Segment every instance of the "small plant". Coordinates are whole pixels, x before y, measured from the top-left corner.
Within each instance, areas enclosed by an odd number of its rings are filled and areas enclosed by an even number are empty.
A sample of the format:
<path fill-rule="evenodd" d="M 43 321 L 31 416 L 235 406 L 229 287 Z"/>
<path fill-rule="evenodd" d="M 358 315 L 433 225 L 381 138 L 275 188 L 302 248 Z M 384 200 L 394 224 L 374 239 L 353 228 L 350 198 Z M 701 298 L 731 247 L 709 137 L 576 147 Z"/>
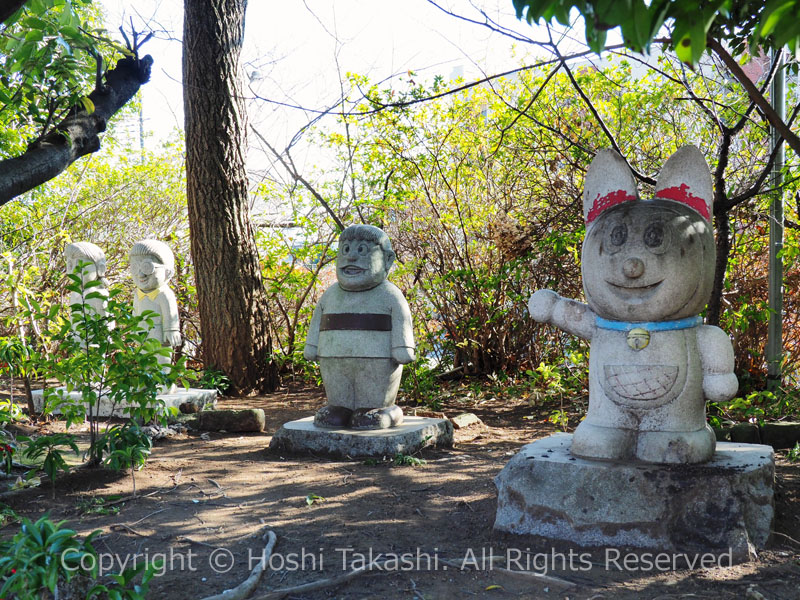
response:
<path fill-rule="evenodd" d="M 393 459 L 393 465 L 396 466 L 413 466 L 411 467 L 423 466 L 427 464 L 427 461 L 413 456 L 400 453 L 396 453 Z"/>
<path fill-rule="evenodd" d="M 59 470 L 69 472 L 69 466 L 63 458 L 61 447 L 66 447 L 71 449 L 79 456 L 79 450 L 73 435 L 61 433 L 57 434 L 40 436 L 34 440 L 26 437 L 20 437 L 20 441 L 27 441 L 28 445 L 22 455 L 31 460 L 43 459 L 41 467 L 51 481 L 53 499 L 55 496 L 55 480 Z"/>
<path fill-rule="evenodd" d="M 0 448 L 0 457 L 2 460 L 2 465 L 4 473 L 8 475 L 10 474 L 12 469 L 13 463 L 13 456 L 16 449 L 10 444 L 3 444 Z"/>
<path fill-rule="evenodd" d="M 113 581 L 111 585 L 96 584 L 90 589 L 87 595 L 87 600 L 92 600 L 96 598 L 107 598 L 111 600 L 145 600 L 149 589 L 149 582 L 157 572 L 163 572 L 163 561 L 157 561 L 152 564 L 144 563 L 133 568 L 127 568 L 120 574 L 109 575 Z M 142 573 L 141 581 L 137 585 L 133 580 Z"/>
<path fill-rule="evenodd" d="M 12 421 L 21 419 L 22 413 L 14 401 L 14 380 L 15 376 L 21 377 L 28 391 L 30 390 L 30 377 L 34 372 L 32 365 L 34 357 L 30 347 L 25 340 L 19 337 L 14 336 L 10 337 L 0 337 L 0 374 L 9 374 L 11 379 L 10 396 L 5 407 L 0 407 L 0 425 L 6 419 Z M 29 409 L 32 408 L 29 403 Z"/>
<path fill-rule="evenodd" d="M 787 452 L 787 457 L 786 457 L 789 462 L 800 462 L 800 442 L 796 442 L 795 446 Z"/>
<path fill-rule="evenodd" d="M 117 515 L 122 507 L 118 504 L 107 505 L 106 503 L 118 500 L 120 496 L 111 496 L 104 498 L 92 496 L 79 499 L 77 507 L 82 515 Z"/>
<path fill-rule="evenodd" d="M 45 310 L 33 298 L 27 299 L 26 317 L 54 324 L 50 335 L 57 348 L 53 354 L 41 358 L 38 371 L 61 381 L 69 392 L 78 391 L 83 402 L 74 402 L 67 397 L 61 398 L 51 388 L 45 391 L 46 405 L 49 410 L 58 405 L 68 425 L 88 419 L 90 430 L 89 465 L 102 463 L 103 455 L 98 452 L 104 447 L 96 442 L 101 434 L 97 411 L 100 398 L 105 395 L 113 406 L 122 406 L 129 417 L 140 421 L 165 420 L 164 403 L 156 397 L 162 388 L 168 388 L 185 373 L 185 358 L 179 359 L 175 365 L 165 366 L 160 361 L 171 351 L 149 336 L 155 314 L 151 310 L 136 316 L 128 303 L 120 300 L 121 290 L 111 289 L 106 296 L 96 289 L 101 283 L 96 280 L 84 284 L 80 276 L 71 273 L 66 289 L 89 301 L 103 299 L 107 309 L 101 313 L 88 309 L 86 302 L 71 305 L 69 316 L 60 315 L 60 306 L 54 305 Z M 89 264 L 81 262 L 80 269 Z"/>
<path fill-rule="evenodd" d="M 98 441 L 100 448 L 95 450 L 98 455 L 107 454 L 103 464 L 114 470 L 130 469 L 133 488 L 133 497 L 136 497 L 135 471 L 142 468 L 151 452 L 152 446 L 152 441 L 136 423 L 130 421 L 124 425 L 111 427 Z"/>
<path fill-rule="evenodd" d="M 6 400 L 0 400 L 0 425 L 8 423 L 12 423 L 24 420 L 24 416 L 21 410 L 17 404 L 13 403 L 11 399 Z"/>
<path fill-rule="evenodd" d="M 558 409 L 551 412 L 548 421 L 553 424 L 557 427 L 562 431 L 566 432 L 568 427 L 568 415 L 565 410 Z"/>
<path fill-rule="evenodd" d="M 9 507 L 5 505 L 0 504 L 0 528 L 4 527 L 10 523 L 19 522 L 20 518 L 14 510 Z"/>
<path fill-rule="evenodd" d="M 431 410 L 440 410 L 442 401 L 441 388 L 441 384 L 437 378 L 437 374 L 436 370 L 430 367 L 428 359 L 420 358 L 406 366 L 404 375 L 401 386 L 404 393 L 418 403 L 423 404 Z"/>
<path fill-rule="evenodd" d="M 48 590 L 55 599 L 64 593 L 70 581 L 79 576 L 91 580 L 97 579 L 99 560 L 92 543 L 100 531 L 94 531 L 83 540 L 79 539 L 74 530 L 62 528 L 65 522 L 53 523 L 46 515 L 35 522 L 23 518 L 20 530 L 10 541 L 0 541 L 0 598 L 14 597 L 25 600 L 44 597 Z M 157 562 L 149 565 L 145 564 L 109 576 L 114 581 L 110 585 L 96 584 L 84 595 L 89 600 L 96 598 L 107 598 L 111 600 L 144 600 L 148 591 L 150 581 L 156 572 L 163 572 L 161 563 Z M 142 573 L 141 583 L 136 584 L 133 580 Z"/>
<path fill-rule="evenodd" d="M 309 493 L 305 498 L 307 506 L 312 506 L 313 504 L 318 503 L 325 501 L 325 498 L 313 493 Z"/>
<path fill-rule="evenodd" d="M 226 390 L 230 387 L 230 380 L 223 372 L 210 368 L 205 368 L 200 376 L 196 378 L 197 385 L 201 388 L 206 389 L 216 389 L 220 394 L 224 394 Z"/>
<path fill-rule="evenodd" d="M 81 566 L 85 556 L 90 555 L 96 559 L 97 555 L 92 545 L 92 540 L 101 532 L 95 531 L 82 541 L 76 538 L 76 532 L 70 529 L 61 529 L 64 522 L 54 523 L 44 516 L 34 523 L 26 518 L 22 520 L 21 529 L 11 540 L 0 542 L 0 597 L 7 598 L 13 594 L 19 599 L 42 598 L 46 589 L 57 598 L 57 587 L 66 583 L 79 573 L 95 578 L 97 574 L 97 560 L 90 562 L 96 567 L 88 571 Z"/>

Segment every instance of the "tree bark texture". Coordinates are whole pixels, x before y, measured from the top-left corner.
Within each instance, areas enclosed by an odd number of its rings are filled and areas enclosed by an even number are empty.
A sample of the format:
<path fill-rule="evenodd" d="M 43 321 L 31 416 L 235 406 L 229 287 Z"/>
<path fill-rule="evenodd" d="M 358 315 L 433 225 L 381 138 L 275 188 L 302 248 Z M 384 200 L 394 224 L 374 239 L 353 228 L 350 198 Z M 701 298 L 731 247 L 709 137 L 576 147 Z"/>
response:
<path fill-rule="evenodd" d="M 714 214 L 717 223 L 716 240 L 716 258 L 714 282 L 710 299 L 707 307 L 706 316 L 707 324 L 719 326 L 722 309 L 722 302 L 725 278 L 731 247 L 730 214 L 726 211 L 720 211 Z"/>
<path fill-rule="evenodd" d="M 94 105 L 94 112 L 88 113 L 82 103 L 72 108 L 68 116 L 49 133 L 29 147 L 23 155 L 0 161 L 0 206 L 21 194 L 57 176 L 79 158 L 100 149 L 99 134 L 105 130 L 107 121 L 123 107 L 149 79 L 153 59 L 148 55 L 142 58 L 127 57 L 120 60 L 115 67 L 106 74 L 104 87 L 95 89 L 88 97 Z"/>
<path fill-rule="evenodd" d="M 185 0 L 183 67 L 188 211 L 201 327 L 203 360 L 207 366 L 222 370 L 231 380 L 231 393 L 272 392 L 278 383 L 267 319 L 267 302 L 248 205 L 248 183 L 245 167 L 246 145 L 246 109 L 242 94 L 240 55 L 243 40 L 246 0 Z"/>
<path fill-rule="evenodd" d="M 10 17 L 25 4 L 27 0 L 0 0 L 0 24 L 6 20 Z"/>

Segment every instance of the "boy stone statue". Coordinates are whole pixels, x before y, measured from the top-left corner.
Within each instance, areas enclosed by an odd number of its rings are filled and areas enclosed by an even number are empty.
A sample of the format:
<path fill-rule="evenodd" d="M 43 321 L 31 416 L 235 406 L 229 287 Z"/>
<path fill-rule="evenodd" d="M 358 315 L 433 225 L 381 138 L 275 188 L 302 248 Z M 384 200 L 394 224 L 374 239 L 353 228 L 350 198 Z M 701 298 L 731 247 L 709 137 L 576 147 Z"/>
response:
<path fill-rule="evenodd" d="M 139 315 L 146 311 L 152 311 L 157 314 L 153 317 L 153 325 L 148 334 L 152 338 L 159 340 L 164 346 L 174 347 L 180 344 L 181 338 L 179 327 L 179 314 L 175 295 L 167 283 L 174 273 L 174 256 L 169 247 L 163 242 L 151 239 L 145 239 L 134 244 L 129 253 L 130 272 L 136 287 L 133 304 L 134 314 Z M 159 362 L 167 364 L 172 360 L 168 357 L 159 357 Z"/>
<path fill-rule="evenodd" d="M 69 306 L 82 305 L 87 311 L 93 311 L 97 316 L 107 317 L 107 300 L 108 296 L 107 283 L 105 278 L 106 270 L 106 258 L 102 249 L 91 242 L 76 242 L 66 245 L 64 252 L 67 273 L 80 276 L 84 287 L 82 293 L 71 291 L 68 298 Z M 86 287 L 91 281 L 99 281 L 101 285 L 97 286 Z M 80 268 L 79 263 L 89 263 Z M 95 296 L 88 298 L 89 294 Z"/>
<path fill-rule="evenodd" d="M 367 225 L 354 225 L 346 228 L 340 235 L 336 266 L 337 282 L 325 291 L 313 313 L 304 351 L 305 359 L 319 361 L 328 404 L 317 412 L 314 419 L 315 425 L 328 428 L 379 429 L 394 427 L 402 423 L 404 413 L 395 403 L 402 372 L 402 365 L 414 361 L 415 355 L 412 321 L 408 305 L 400 290 L 386 279 L 396 256 L 387 235 L 379 228 Z"/>

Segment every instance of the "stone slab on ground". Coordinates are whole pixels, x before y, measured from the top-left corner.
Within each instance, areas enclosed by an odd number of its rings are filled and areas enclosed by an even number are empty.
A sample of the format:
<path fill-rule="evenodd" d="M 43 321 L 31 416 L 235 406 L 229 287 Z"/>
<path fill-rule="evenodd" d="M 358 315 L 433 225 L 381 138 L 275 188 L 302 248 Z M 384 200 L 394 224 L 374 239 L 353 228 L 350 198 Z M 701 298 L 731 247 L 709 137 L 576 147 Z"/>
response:
<path fill-rule="evenodd" d="M 330 429 L 316 427 L 313 423 L 313 417 L 306 418 L 285 423 L 274 435 L 269 446 L 271 450 L 297 454 L 325 455 L 338 458 L 352 457 L 390 458 L 399 453 L 410 455 L 427 446 L 451 447 L 453 442 L 453 427 L 449 420 L 410 416 L 406 416 L 402 424 L 389 429 L 374 430 Z"/>
<path fill-rule="evenodd" d="M 197 423 L 198 429 L 206 431 L 224 431 L 232 433 L 251 432 L 260 432 L 264 430 L 265 424 L 265 414 L 263 409 L 244 409 L 240 410 L 205 410 L 197 413 Z"/>
<path fill-rule="evenodd" d="M 754 548 L 765 547 L 774 515 L 774 452 L 770 446 L 721 442 L 709 463 L 690 465 L 662 465 L 597 461 L 573 457 L 570 452 L 572 434 L 559 433 L 524 446 L 494 479 L 499 493 L 494 529 L 515 534 L 535 535 L 588 547 L 629 547 L 676 553 L 730 555 L 734 561 L 749 560 Z"/>
<path fill-rule="evenodd" d="M 455 429 L 462 429 L 467 428 L 471 426 L 477 425 L 481 425 L 483 423 L 478 416 L 472 413 L 462 413 L 455 416 L 450 419 L 453 424 Z"/>
<path fill-rule="evenodd" d="M 175 393 L 165 394 L 158 394 L 157 398 L 163 400 L 168 408 L 173 407 L 177 409 L 183 404 L 193 404 L 199 411 L 207 407 L 212 408 L 216 405 L 217 391 L 213 390 L 193 388 L 183 389 L 179 388 Z M 106 395 L 102 395 L 94 413 L 101 418 L 111 416 L 123 418 L 128 416 L 124 410 L 128 405 L 120 403 L 115 406 Z M 32 392 L 34 407 L 40 413 L 44 405 L 44 390 L 35 390 Z M 78 391 L 67 393 L 73 402 L 79 402 L 83 396 Z M 63 396 L 67 394 L 66 389 L 60 386 L 55 392 Z M 60 410 L 56 409 L 53 414 L 60 414 Z"/>

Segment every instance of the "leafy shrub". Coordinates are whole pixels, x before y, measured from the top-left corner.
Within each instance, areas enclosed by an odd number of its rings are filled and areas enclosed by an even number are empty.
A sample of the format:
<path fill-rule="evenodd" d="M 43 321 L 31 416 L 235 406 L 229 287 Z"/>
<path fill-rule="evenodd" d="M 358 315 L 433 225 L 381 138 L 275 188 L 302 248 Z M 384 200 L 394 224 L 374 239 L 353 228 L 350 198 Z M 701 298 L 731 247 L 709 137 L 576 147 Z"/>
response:
<path fill-rule="evenodd" d="M 120 290 L 112 289 L 108 294 L 106 315 L 87 309 L 86 303 L 77 303 L 71 306 L 71 317 L 60 315 L 58 305 L 45 310 L 33 299 L 28 300 L 28 314 L 31 319 L 46 320 L 52 324 L 50 335 L 56 349 L 53 353 L 39 356 L 38 370 L 60 380 L 68 392 L 79 391 L 83 402 L 75 402 L 51 389 L 45 392 L 47 410 L 52 410 L 57 406 L 66 417 L 68 425 L 88 418 L 90 426 L 90 462 L 97 464 L 103 459 L 100 450 L 105 446 L 98 443 L 100 422 L 97 416 L 97 406 L 102 396 L 106 396 L 113 406 L 121 405 L 130 418 L 146 422 L 165 419 L 164 404 L 156 397 L 160 390 L 168 387 L 185 374 L 185 358 L 178 359 L 175 364 L 165 368 L 159 361 L 160 357 L 169 355 L 170 349 L 162 346 L 160 342 L 147 335 L 153 324 L 153 312 L 135 316 L 130 305 L 118 300 Z M 68 290 L 79 294 L 88 300 L 105 297 L 96 291 L 91 291 L 99 282 L 94 281 L 85 286 L 79 275 L 69 274 Z"/>
<path fill-rule="evenodd" d="M 122 600 L 144 600 L 148 590 L 149 582 L 159 568 L 159 564 L 143 564 L 119 574 L 109 575 L 112 581 L 108 586 L 97 582 L 90 590 L 91 580 L 97 580 L 99 560 L 92 543 L 101 531 L 95 531 L 81 541 L 74 530 L 63 528 L 64 522 L 54 523 L 46 516 L 34 522 L 24 518 L 19 532 L 10 540 L 0 542 L 0 597 L 7 598 L 13 596 L 21 600 L 55 598 L 65 594 L 71 583 L 81 580 L 77 587 L 86 590 L 79 594 L 89 599 L 102 598 Z M 141 574 L 140 584 L 133 580 Z"/>

